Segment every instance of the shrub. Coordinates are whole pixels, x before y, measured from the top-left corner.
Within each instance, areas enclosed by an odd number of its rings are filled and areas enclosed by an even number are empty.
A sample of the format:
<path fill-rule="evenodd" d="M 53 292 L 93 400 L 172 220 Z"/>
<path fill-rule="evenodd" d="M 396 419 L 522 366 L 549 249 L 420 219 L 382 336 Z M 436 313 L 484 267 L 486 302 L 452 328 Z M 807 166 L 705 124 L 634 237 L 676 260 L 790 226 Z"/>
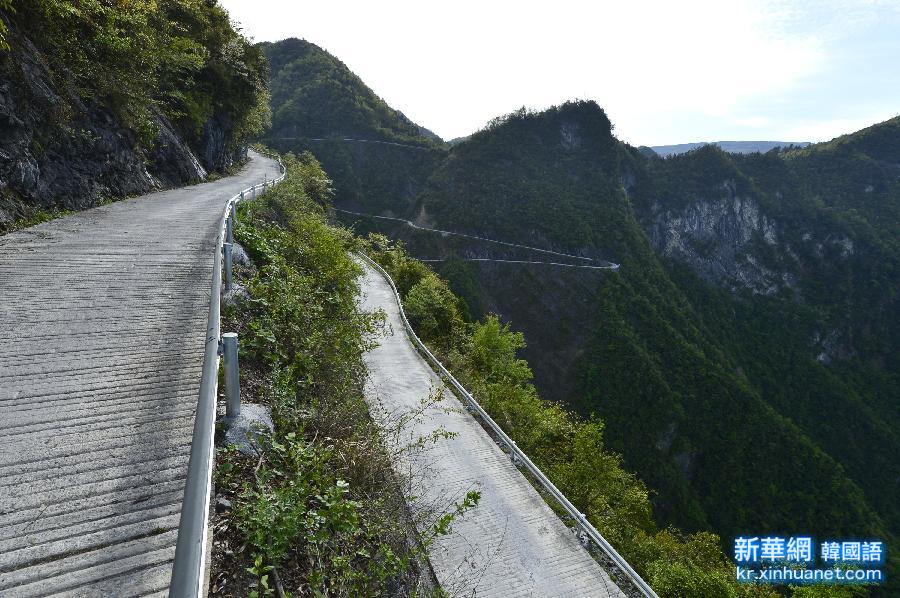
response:
<path fill-rule="evenodd" d="M 155 139 L 157 130 L 153 121 L 157 111 L 163 111 L 188 139 L 197 138 L 208 120 L 214 116 L 233 125 L 225 138 L 230 149 L 265 131 L 270 122 L 267 86 L 267 64 L 263 53 L 233 28 L 226 11 L 216 3 L 193 0 L 133 0 L 126 2 L 111 0 L 17 0 L 14 9 L 10 0 L 0 0 L 0 10 L 9 21 L 12 30 L 29 37 L 44 55 L 54 77 L 61 88 L 74 91 L 82 100 L 95 100 L 107 106 L 148 145 Z M 12 51 L 17 51 L 15 40 L 0 29 L 0 49 L 13 39 Z M 72 102 L 69 111 L 82 109 L 82 102 Z"/>

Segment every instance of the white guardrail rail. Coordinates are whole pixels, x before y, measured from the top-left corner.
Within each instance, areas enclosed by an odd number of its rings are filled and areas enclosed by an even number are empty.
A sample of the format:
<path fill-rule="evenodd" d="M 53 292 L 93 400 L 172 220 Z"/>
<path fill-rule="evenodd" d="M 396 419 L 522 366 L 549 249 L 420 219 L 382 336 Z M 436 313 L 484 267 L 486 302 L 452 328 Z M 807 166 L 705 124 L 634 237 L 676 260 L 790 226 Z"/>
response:
<path fill-rule="evenodd" d="M 529 458 L 489 415 L 476 400 L 432 353 L 414 332 L 406 316 L 401 299 L 394 281 L 384 269 L 367 255 L 360 252 L 358 255 L 377 270 L 390 284 L 399 308 L 402 320 L 407 333 L 417 347 L 437 369 L 445 380 L 449 382 L 459 395 L 475 412 L 484 424 L 509 451 L 512 457 L 523 465 L 543 489 L 554 498 L 573 519 L 590 540 L 601 550 L 642 594 L 648 598 L 658 598 L 657 594 L 633 569 L 630 565 L 609 543 L 587 519 L 565 496 Z"/>
<path fill-rule="evenodd" d="M 207 593 L 205 587 L 207 562 L 208 520 L 212 488 L 211 483 L 214 454 L 214 433 L 220 350 L 220 303 L 222 282 L 223 250 L 227 230 L 232 229 L 236 215 L 235 205 L 249 193 L 254 197 L 257 193 L 281 182 L 286 177 L 286 169 L 278 156 L 256 150 L 278 161 L 281 173 L 277 178 L 248 187 L 232 197 L 226 203 L 219 226 L 213 260 L 213 274 L 207 332 L 199 393 L 185 488 L 169 592 L 170 598 L 197 598 Z"/>

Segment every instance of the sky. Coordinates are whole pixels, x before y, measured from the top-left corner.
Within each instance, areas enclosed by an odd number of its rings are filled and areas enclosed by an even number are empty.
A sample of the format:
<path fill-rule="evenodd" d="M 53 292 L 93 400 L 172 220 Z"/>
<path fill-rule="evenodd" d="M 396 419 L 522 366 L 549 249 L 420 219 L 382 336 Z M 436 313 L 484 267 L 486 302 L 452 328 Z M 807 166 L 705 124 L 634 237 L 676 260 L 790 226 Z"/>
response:
<path fill-rule="evenodd" d="M 737 140 L 824 141 L 900 115 L 900 0 L 630 0 L 604 1 L 458 0 L 447 2 L 394 0 L 368 1 L 329 0 L 219 0 L 253 41 L 274 41 L 295 36 L 317 44 L 341 60 L 390 105 L 447 140 L 473 133 L 493 118 L 520 108 L 542 109 L 572 99 L 593 99 L 605 109 L 619 138 L 634 145 L 655 145 L 702 141 Z"/>

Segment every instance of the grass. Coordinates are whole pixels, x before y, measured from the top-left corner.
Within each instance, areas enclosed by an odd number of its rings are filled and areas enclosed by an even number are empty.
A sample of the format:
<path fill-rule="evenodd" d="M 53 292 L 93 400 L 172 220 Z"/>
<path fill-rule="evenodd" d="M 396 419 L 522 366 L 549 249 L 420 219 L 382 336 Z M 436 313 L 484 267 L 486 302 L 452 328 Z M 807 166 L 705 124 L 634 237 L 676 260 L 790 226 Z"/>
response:
<path fill-rule="evenodd" d="M 67 209 L 53 208 L 48 209 L 40 208 L 36 208 L 28 215 L 16 219 L 5 228 L 0 227 L 0 235 L 31 227 L 60 218 L 68 216 L 75 212 Z"/>

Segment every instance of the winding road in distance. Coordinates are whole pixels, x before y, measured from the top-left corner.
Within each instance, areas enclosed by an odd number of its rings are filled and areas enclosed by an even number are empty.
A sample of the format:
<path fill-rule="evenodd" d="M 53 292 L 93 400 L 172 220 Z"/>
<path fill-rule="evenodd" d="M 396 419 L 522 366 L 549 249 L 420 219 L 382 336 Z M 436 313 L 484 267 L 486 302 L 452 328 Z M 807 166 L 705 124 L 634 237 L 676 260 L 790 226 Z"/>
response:
<path fill-rule="evenodd" d="M 430 228 L 417 225 L 412 221 L 401 218 L 368 214 L 333 207 L 334 211 L 362 217 L 399 222 L 417 230 L 436 233 L 447 236 L 454 236 L 516 248 L 562 257 L 590 262 L 599 261 L 592 258 L 520 244 L 492 239 L 469 234 Z M 584 266 L 546 262 L 538 262 L 523 260 L 503 260 L 484 258 L 469 258 L 465 261 L 500 262 L 526 264 L 540 264 L 571 267 L 584 267 L 594 269 L 618 270 L 621 265 L 605 260 L 599 260 L 603 265 Z M 421 261 L 432 262 L 438 262 L 443 260 L 417 258 Z"/>

